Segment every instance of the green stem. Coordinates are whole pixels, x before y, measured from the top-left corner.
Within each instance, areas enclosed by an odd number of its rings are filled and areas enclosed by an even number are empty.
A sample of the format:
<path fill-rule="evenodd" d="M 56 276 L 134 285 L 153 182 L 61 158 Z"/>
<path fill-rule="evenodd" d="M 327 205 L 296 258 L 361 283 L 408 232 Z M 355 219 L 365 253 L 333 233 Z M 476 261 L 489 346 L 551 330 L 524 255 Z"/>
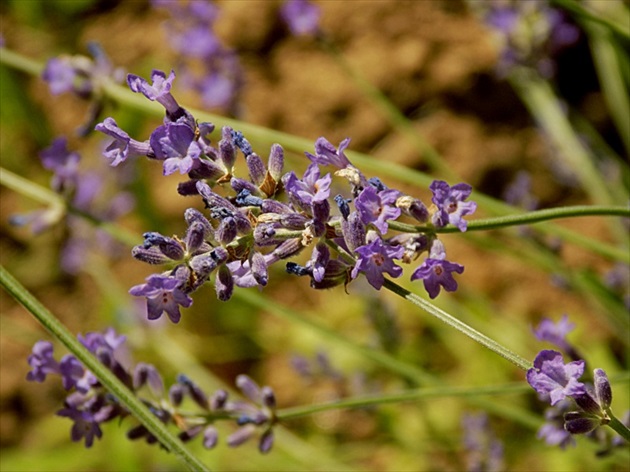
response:
<path fill-rule="evenodd" d="M 521 369 L 526 371 L 532 368 L 532 363 L 509 350 L 497 342 L 477 331 L 473 328 L 447 313 L 426 300 L 402 287 L 386 278 L 383 286 L 394 293 L 409 301 L 453 328 L 454 328 L 512 363 Z"/>
<path fill-rule="evenodd" d="M 614 415 L 610 409 L 608 408 L 607 413 L 610 418 L 610 423 L 608 423 L 609 428 L 610 427 L 627 441 L 630 442 L 630 429 L 625 425 L 617 418 Z"/>
<path fill-rule="evenodd" d="M 191 471 L 208 471 L 207 467 L 196 458 L 166 427 L 117 377 L 94 357 L 58 319 L 44 306 L 0 264 L 0 285 L 32 314 L 35 318 L 72 352 L 81 363 L 98 378 L 101 383 L 154 435 L 165 448 L 177 456 Z"/>
<path fill-rule="evenodd" d="M 324 411 L 349 408 L 362 408 L 370 406 L 404 402 L 408 402 L 431 398 L 459 397 L 458 396 L 468 397 L 520 393 L 526 392 L 532 388 L 527 385 L 521 383 L 495 386 L 472 387 L 445 387 L 447 386 L 417 389 L 391 394 L 365 395 L 351 398 L 335 400 L 323 403 L 283 409 L 276 411 L 276 417 L 281 421 L 299 418 Z"/>

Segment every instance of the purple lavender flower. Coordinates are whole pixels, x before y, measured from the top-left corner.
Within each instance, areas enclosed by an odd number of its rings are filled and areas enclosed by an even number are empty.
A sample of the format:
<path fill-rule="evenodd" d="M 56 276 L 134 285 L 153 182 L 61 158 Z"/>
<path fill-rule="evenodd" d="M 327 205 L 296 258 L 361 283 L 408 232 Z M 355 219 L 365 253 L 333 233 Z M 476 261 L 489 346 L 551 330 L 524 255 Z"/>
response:
<path fill-rule="evenodd" d="M 337 168 L 342 169 L 352 165 L 346 156 L 345 157 L 344 151 L 348 146 L 350 142 L 350 138 L 347 138 L 342 141 L 337 149 L 327 140 L 322 136 L 315 141 L 315 155 L 305 152 L 305 155 L 314 163 L 321 165 L 332 165 Z"/>
<path fill-rule="evenodd" d="M 488 416 L 484 413 L 476 414 L 465 414 L 461 421 L 464 432 L 463 439 L 463 443 L 466 454 L 466 461 L 467 465 L 466 470 L 471 471 L 481 471 L 496 472 L 505 470 L 503 444 L 496 436 L 490 425 Z"/>
<path fill-rule="evenodd" d="M 475 212 L 477 205 L 473 201 L 465 202 L 472 192 L 472 187 L 464 183 L 457 184 L 451 188 L 446 182 L 436 180 L 429 186 L 433 193 L 432 201 L 436 205 L 437 209 L 432 218 L 432 222 L 436 227 L 440 228 L 445 226 L 449 223 L 455 225 L 463 232 L 467 230 L 467 223 L 462 217 Z"/>
<path fill-rule="evenodd" d="M 67 391 L 74 387 L 78 391 L 85 394 L 95 385 L 98 383 L 98 379 L 90 372 L 85 369 L 78 359 L 72 355 L 65 355 L 60 362 L 60 373 L 62 376 L 62 385 Z"/>
<path fill-rule="evenodd" d="M 292 34 L 296 36 L 309 35 L 313 35 L 317 33 L 319 29 L 320 11 L 319 7 L 308 0 L 286 0 L 281 8 L 280 13 L 281 17 L 286 23 Z"/>
<path fill-rule="evenodd" d="M 71 419 L 74 423 L 71 430 L 71 441 L 78 442 L 84 439 L 85 441 L 85 447 L 90 448 L 93 444 L 95 438 L 101 439 L 103 433 L 102 433 L 97 416 L 90 411 L 82 410 L 70 406 L 56 412 L 58 416 L 67 417 Z"/>
<path fill-rule="evenodd" d="M 69 57 L 59 57 L 49 59 L 46 64 L 42 73 L 42 79 L 47 82 L 53 95 L 57 95 L 74 90 L 77 74 L 73 65 L 72 65 Z"/>
<path fill-rule="evenodd" d="M 136 285 L 129 290 L 130 294 L 136 296 L 143 296 L 147 298 L 147 305 L 148 319 L 153 320 L 160 318 L 163 312 L 166 312 L 170 320 L 174 323 L 179 322 L 181 316 L 179 306 L 188 307 L 192 305 L 192 299 L 179 288 L 183 285 L 183 281 L 174 277 L 154 274 L 147 277 L 147 284 Z"/>
<path fill-rule="evenodd" d="M 366 225 L 372 224 L 384 235 L 388 230 L 387 220 L 394 220 L 400 216 L 401 210 L 394 205 L 399 195 L 398 190 L 384 190 L 379 192 L 371 185 L 364 188 L 355 200 L 355 206 L 361 217 L 362 222 Z"/>
<path fill-rule="evenodd" d="M 534 367 L 528 370 L 527 375 L 527 382 L 541 395 L 549 395 L 551 405 L 553 406 L 568 396 L 576 396 L 586 394 L 585 385 L 577 380 L 584 373 L 584 361 L 574 361 L 565 365 L 561 353 L 551 350 L 543 350 L 536 357 L 534 361 Z"/>
<path fill-rule="evenodd" d="M 111 161 L 110 166 L 116 166 L 125 161 L 127 158 L 152 154 L 152 150 L 149 142 L 140 142 L 130 138 L 128 134 L 118 126 L 113 118 L 109 117 L 102 122 L 96 125 L 95 129 L 115 139 L 109 145 L 103 153 L 104 156 Z"/>
<path fill-rule="evenodd" d="M 78 168 L 80 159 L 80 155 L 74 151 L 70 151 L 67 146 L 67 139 L 64 137 L 57 137 L 51 145 L 40 153 L 40 157 L 42 164 L 46 169 L 54 172 L 54 174 L 51 185 L 54 190 L 59 191 L 66 189 L 72 189 L 76 186 L 78 178 Z"/>
<path fill-rule="evenodd" d="M 53 357 L 53 344 L 47 341 L 39 341 L 33 346 L 32 353 L 28 358 L 28 362 L 32 369 L 32 370 L 28 372 L 26 379 L 30 381 L 43 382 L 48 374 L 56 374 L 60 373 L 60 367 L 57 361 Z"/>
<path fill-rule="evenodd" d="M 551 446 L 559 446 L 562 450 L 570 446 L 575 446 L 576 442 L 572 435 L 564 428 L 564 415 L 570 410 L 572 403 L 567 399 L 559 402 L 545 411 L 545 422 L 542 427 L 538 430 L 537 435 L 538 439 L 544 439 L 546 443 Z"/>
<path fill-rule="evenodd" d="M 458 285 L 452 274 L 454 272 L 460 274 L 464 272 L 464 267 L 458 264 L 447 261 L 443 245 L 439 240 L 435 240 L 432 245 L 429 257 L 415 270 L 411 276 L 411 281 L 421 279 L 431 299 L 436 297 L 440 291 L 440 285 L 447 291 L 457 291 Z"/>
<path fill-rule="evenodd" d="M 332 179 L 331 175 L 327 174 L 320 178 L 320 171 L 318 165 L 314 163 L 309 165 L 304 174 L 302 180 L 298 179 L 293 171 L 290 172 L 283 177 L 283 183 L 293 202 L 302 208 L 306 209 L 310 212 L 312 203 L 325 201 L 330 195 L 330 186 Z"/>
<path fill-rule="evenodd" d="M 150 84 L 143 78 L 133 74 L 128 74 L 127 78 L 127 82 L 131 90 L 137 93 L 141 93 L 147 98 L 152 101 L 157 101 L 165 108 L 168 115 L 176 115 L 179 111 L 179 106 L 175 99 L 170 92 L 176 74 L 172 70 L 168 77 L 163 71 L 157 70 L 153 70 L 151 76 L 152 84 Z"/>
<path fill-rule="evenodd" d="M 395 278 L 402 276 L 402 268 L 396 265 L 392 260 L 401 258 L 404 250 L 401 246 L 391 246 L 386 244 L 377 236 L 373 241 L 356 249 L 355 252 L 358 256 L 357 261 L 351 273 L 353 279 L 357 277 L 360 271 L 364 273 L 369 283 L 379 291 L 384 282 L 384 272 Z"/>
<path fill-rule="evenodd" d="M 195 139 L 195 132 L 187 123 L 175 122 L 175 123 L 170 122 L 159 127 L 151 134 L 150 141 L 151 146 L 157 159 L 164 160 L 163 167 L 163 171 L 164 175 L 169 175 L 177 171 L 181 174 L 185 174 L 200 166 L 199 159 L 202 153 L 201 147 Z"/>

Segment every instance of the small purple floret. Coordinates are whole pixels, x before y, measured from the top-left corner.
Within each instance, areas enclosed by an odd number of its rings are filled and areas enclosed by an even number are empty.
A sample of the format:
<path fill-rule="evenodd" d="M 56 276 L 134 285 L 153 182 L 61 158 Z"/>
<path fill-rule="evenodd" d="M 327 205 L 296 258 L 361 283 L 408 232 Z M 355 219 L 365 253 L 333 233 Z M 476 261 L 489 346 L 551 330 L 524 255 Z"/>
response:
<path fill-rule="evenodd" d="M 436 180 L 429 186 L 433 193 L 432 201 L 437 206 L 437 211 L 433 214 L 432 223 L 439 228 L 443 227 L 450 223 L 458 227 L 462 232 L 467 230 L 467 223 L 462 217 L 468 214 L 472 214 L 476 210 L 477 204 L 471 201 L 465 202 L 472 192 L 472 187 L 462 182 L 451 187 L 446 182 Z"/>
<path fill-rule="evenodd" d="M 549 395 L 551 405 L 554 405 L 568 396 L 582 395 L 586 394 L 585 385 L 577 380 L 584 372 L 584 361 L 574 361 L 564 365 L 562 354 L 556 351 L 550 350 L 544 350 L 539 353 L 534 361 L 534 367 L 528 370 L 527 375 L 527 381 L 540 395 Z"/>
<path fill-rule="evenodd" d="M 352 270 L 351 275 L 353 279 L 357 277 L 359 272 L 363 272 L 371 285 L 378 290 L 383 286 L 384 280 L 383 272 L 395 278 L 400 277 L 403 270 L 392 261 L 395 259 L 400 259 L 405 249 L 400 246 L 390 246 L 384 243 L 380 238 L 376 238 L 374 241 L 358 248 L 354 252 L 359 255 L 356 264 Z"/>
<path fill-rule="evenodd" d="M 166 312 L 170 320 L 174 323 L 179 322 L 181 314 L 178 306 L 189 307 L 192 303 L 192 299 L 179 288 L 184 283 L 177 278 L 154 274 L 148 277 L 146 284 L 139 285 L 132 287 L 129 291 L 130 294 L 136 296 L 143 296 L 147 298 L 147 303 L 148 319 L 153 320 L 160 318 L 163 312 Z"/>

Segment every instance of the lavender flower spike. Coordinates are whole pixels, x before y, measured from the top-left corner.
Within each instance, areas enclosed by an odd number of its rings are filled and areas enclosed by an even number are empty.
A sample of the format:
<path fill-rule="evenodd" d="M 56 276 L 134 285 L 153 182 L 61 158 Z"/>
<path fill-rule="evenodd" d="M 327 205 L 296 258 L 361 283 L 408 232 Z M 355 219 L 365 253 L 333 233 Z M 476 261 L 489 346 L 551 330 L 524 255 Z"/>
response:
<path fill-rule="evenodd" d="M 549 395 L 551 405 L 553 406 L 568 396 L 578 396 L 586 394 L 585 385 L 577 380 L 584 373 L 584 361 L 574 361 L 565 365 L 561 353 L 551 350 L 544 350 L 539 353 L 534 361 L 534 367 L 528 370 L 527 375 L 527 381 L 540 395 Z"/>
<path fill-rule="evenodd" d="M 472 189 L 470 185 L 464 183 L 460 183 L 450 187 L 446 182 L 436 180 L 429 186 L 433 193 L 432 201 L 436 205 L 437 209 L 432 218 L 432 222 L 436 227 L 440 228 L 449 223 L 455 225 L 463 232 L 467 230 L 467 223 L 462 217 L 468 214 L 472 214 L 476 210 L 477 204 L 471 201 L 467 202 L 464 201 L 470 196 Z"/>
<path fill-rule="evenodd" d="M 179 310 L 179 306 L 188 307 L 192 305 L 192 299 L 179 288 L 183 283 L 183 281 L 174 277 L 153 274 L 146 279 L 148 283 L 140 285 L 136 285 L 129 290 L 130 294 L 136 296 L 143 296 L 147 298 L 147 303 L 148 319 L 153 320 L 160 318 L 163 312 L 166 312 L 169 318 L 173 323 L 177 323 L 180 319 L 181 315 Z"/>
<path fill-rule="evenodd" d="M 168 77 L 163 71 L 157 70 L 153 70 L 151 77 L 153 84 L 151 85 L 143 78 L 133 74 L 128 74 L 127 78 L 127 82 L 131 90 L 137 93 L 141 93 L 147 98 L 152 101 L 158 101 L 166 110 L 168 115 L 174 115 L 180 108 L 175 99 L 170 92 L 176 74 L 172 70 Z"/>

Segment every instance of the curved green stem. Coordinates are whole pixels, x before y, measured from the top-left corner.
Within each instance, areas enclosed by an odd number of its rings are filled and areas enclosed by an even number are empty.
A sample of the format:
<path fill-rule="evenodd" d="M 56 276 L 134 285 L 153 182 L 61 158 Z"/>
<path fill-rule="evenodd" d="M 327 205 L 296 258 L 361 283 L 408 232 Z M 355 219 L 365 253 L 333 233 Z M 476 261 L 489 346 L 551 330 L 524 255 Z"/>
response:
<path fill-rule="evenodd" d="M 154 435 L 165 448 L 177 456 L 191 471 L 208 471 L 207 467 L 184 446 L 165 426 L 117 377 L 94 357 L 58 319 L 44 306 L 0 264 L 0 285 L 32 314 L 38 321 L 66 346 L 87 369 L 92 372 L 107 389 Z"/>
<path fill-rule="evenodd" d="M 383 286 L 387 289 L 416 305 L 431 315 L 464 334 L 512 363 L 521 369 L 526 371 L 532 368 L 532 363 L 506 348 L 497 342 L 477 331 L 473 328 L 442 310 L 426 300 L 402 287 L 386 278 Z"/>
<path fill-rule="evenodd" d="M 614 415 L 610 409 L 606 412 L 610 418 L 610 423 L 608 423 L 609 428 L 610 427 L 627 441 L 630 442 L 630 429 L 625 425 L 617 418 Z"/>

